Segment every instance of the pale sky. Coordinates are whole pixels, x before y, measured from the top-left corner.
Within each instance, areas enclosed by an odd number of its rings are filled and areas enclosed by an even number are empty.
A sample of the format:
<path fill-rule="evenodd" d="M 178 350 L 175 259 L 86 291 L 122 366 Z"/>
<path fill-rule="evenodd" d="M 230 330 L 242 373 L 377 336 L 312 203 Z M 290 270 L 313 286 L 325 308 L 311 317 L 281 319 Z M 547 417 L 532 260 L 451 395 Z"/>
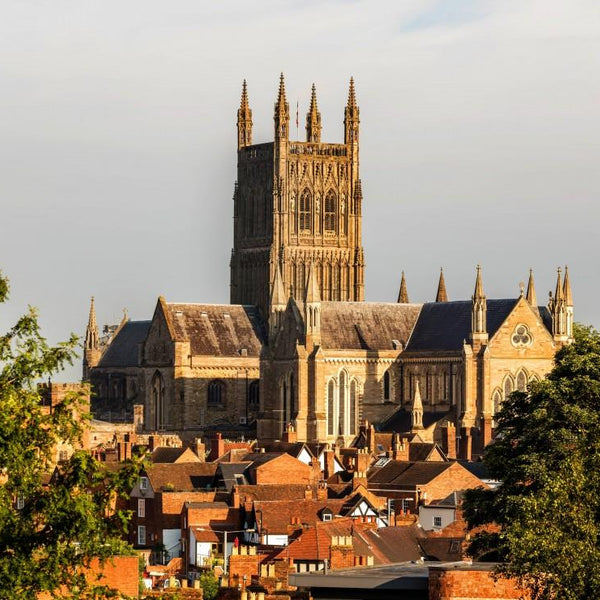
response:
<path fill-rule="evenodd" d="M 236 118 L 242 79 L 247 78 L 256 142 L 272 141 L 272 115 L 280 71 L 284 71 L 291 113 L 299 100 L 301 140 L 312 82 L 316 84 L 325 142 L 341 142 L 349 76 L 354 76 L 361 113 L 361 166 L 367 301 L 396 301 L 401 269 L 405 269 L 411 302 L 433 301 L 441 265 L 444 269 L 450 300 L 471 298 L 476 264 L 481 263 L 487 297 L 516 297 L 530 267 L 534 267 L 539 302 L 545 304 L 559 265 L 569 264 L 574 295 L 576 320 L 600 326 L 598 244 L 600 180 L 600 3 L 596 0 L 399 0 L 218 2 L 137 0 L 0 0 L 0 268 L 12 281 L 12 300 L 0 309 L 0 331 L 5 331 L 29 303 L 40 308 L 43 329 L 52 343 L 85 330 L 90 296 L 95 295 L 99 325 L 118 321 L 125 306 L 133 319 L 150 319 L 159 294 L 169 301 L 229 302 L 229 259 L 232 242 L 232 196 L 236 170 Z M 80 373 L 79 364 L 63 377 L 76 380 Z"/>

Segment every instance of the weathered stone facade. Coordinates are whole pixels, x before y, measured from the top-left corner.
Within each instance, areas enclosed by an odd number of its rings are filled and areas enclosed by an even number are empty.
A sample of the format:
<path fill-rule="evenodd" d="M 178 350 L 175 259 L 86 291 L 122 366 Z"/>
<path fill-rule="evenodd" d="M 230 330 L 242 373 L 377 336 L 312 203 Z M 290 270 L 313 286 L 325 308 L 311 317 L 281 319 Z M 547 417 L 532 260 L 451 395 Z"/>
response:
<path fill-rule="evenodd" d="M 449 456 L 473 457 L 493 438 L 494 414 L 506 395 L 547 374 L 557 349 L 572 340 L 573 302 L 568 271 L 563 281 L 559 271 L 555 293 L 547 307 L 538 307 L 532 275 L 526 292 L 513 299 L 486 299 L 479 267 L 471 301 L 449 301 L 442 272 L 435 303 L 410 304 L 404 274 L 397 303 L 364 303 L 364 261 L 361 237 L 362 196 L 359 172 L 359 113 L 352 79 L 344 118 L 344 144 L 321 143 L 321 122 L 314 86 L 306 126 L 306 143 L 289 140 L 289 110 L 282 76 L 274 114 L 275 133 L 273 143 L 252 144 L 252 117 L 245 82 L 238 114 L 238 164 L 234 200 L 234 240 L 231 261 L 231 305 L 171 304 L 160 298 L 151 322 L 123 321 L 103 348 L 100 342 L 92 305 L 85 346 L 84 375 L 90 379 L 97 395 L 92 405 L 106 408 L 144 404 L 144 429 L 199 433 L 256 423 L 260 443 L 281 439 L 288 423 L 293 425 L 299 441 L 350 445 L 362 420 L 374 422 L 389 431 L 417 434 L 425 441 L 437 441 Z"/>

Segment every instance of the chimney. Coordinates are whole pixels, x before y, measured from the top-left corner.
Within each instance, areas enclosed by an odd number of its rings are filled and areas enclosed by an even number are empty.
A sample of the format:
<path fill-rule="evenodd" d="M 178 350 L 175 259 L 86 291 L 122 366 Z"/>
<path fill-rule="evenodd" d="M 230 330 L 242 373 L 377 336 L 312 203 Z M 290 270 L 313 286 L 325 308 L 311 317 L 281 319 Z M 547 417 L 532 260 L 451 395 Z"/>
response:
<path fill-rule="evenodd" d="M 320 500 L 326 500 L 327 498 L 327 485 L 326 481 L 321 481 L 318 483 L 317 490 L 317 499 Z"/>
<path fill-rule="evenodd" d="M 150 435 L 148 439 L 148 450 L 152 453 L 157 446 L 157 441 L 155 435 Z"/>
<path fill-rule="evenodd" d="M 131 459 L 132 455 L 131 442 L 129 441 L 120 441 L 117 445 L 117 452 L 118 456 L 117 456 L 119 463 L 126 460 Z"/>
<path fill-rule="evenodd" d="M 356 471 L 363 473 L 366 473 L 370 465 L 371 460 L 371 456 L 365 449 L 359 450 L 355 458 L 356 462 L 355 467 Z"/>
<path fill-rule="evenodd" d="M 375 429 L 373 425 L 369 425 L 367 420 L 366 422 L 365 420 L 366 434 L 367 448 L 369 453 L 375 453 L 376 448 L 375 437 Z"/>
<path fill-rule="evenodd" d="M 237 485 L 233 487 L 231 499 L 231 504 L 233 508 L 240 508 L 240 499 L 239 488 Z"/>
<path fill-rule="evenodd" d="M 312 480 L 316 483 L 320 481 L 321 479 L 321 468 L 319 460 L 315 457 L 311 457 L 312 476 Z"/>
<path fill-rule="evenodd" d="M 328 479 L 335 474 L 335 454 L 333 450 L 327 449 L 323 452 L 324 460 L 324 478 Z"/>
<path fill-rule="evenodd" d="M 206 452 L 205 445 L 200 437 L 194 439 L 192 448 L 201 461 L 201 463 L 205 461 Z"/>
<path fill-rule="evenodd" d="M 403 439 L 399 434 L 395 433 L 393 436 L 391 457 L 393 460 L 404 461 L 409 461 L 409 445 L 408 440 Z"/>
<path fill-rule="evenodd" d="M 288 423 L 283 434 L 282 439 L 283 443 L 297 443 L 297 433 L 292 423 Z"/>

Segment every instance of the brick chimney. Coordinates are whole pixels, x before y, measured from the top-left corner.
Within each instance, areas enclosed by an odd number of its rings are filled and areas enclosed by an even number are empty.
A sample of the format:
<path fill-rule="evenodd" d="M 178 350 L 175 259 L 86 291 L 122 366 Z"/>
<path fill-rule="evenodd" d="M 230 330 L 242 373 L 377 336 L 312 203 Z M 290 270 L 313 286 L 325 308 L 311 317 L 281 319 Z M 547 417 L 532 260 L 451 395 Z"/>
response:
<path fill-rule="evenodd" d="M 327 449 L 323 452 L 324 460 L 324 478 L 328 479 L 335 474 L 335 454 L 333 450 Z"/>
<path fill-rule="evenodd" d="M 233 487 L 231 498 L 231 506 L 234 508 L 240 508 L 240 499 L 239 488 L 237 485 Z"/>
<path fill-rule="evenodd" d="M 366 439 L 366 446 L 369 453 L 375 453 L 376 449 L 375 434 L 375 429 L 373 425 L 370 425 L 365 419 Z"/>
<path fill-rule="evenodd" d="M 362 472 L 366 473 L 370 465 L 371 459 L 371 454 L 365 449 L 359 449 L 356 455 L 355 459 L 356 463 L 355 464 L 355 470 L 358 472 Z"/>
<path fill-rule="evenodd" d="M 126 460 L 131 459 L 132 455 L 132 446 L 131 441 L 125 440 L 117 442 L 117 458 L 119 462 L 125 461 Z"/>
<path fill-rule="evenodd" d="M 192 445 L 193 450 L 200 460 L 201 462 L 205 461 L 206 452 L 205 445 L 200 437 L 194 439 Z"/>
<path fill-rule="evenodd" d="M 408 440 L 403 439 L 399 434 L 395 433 L 392 440 L 392 445 L 391 458 L 394 460 L 405 461 L 409 461 L 409 444 Z"/>
<path fill-rule="evenodd" d="M 298 440 L 296 431 L 292 423 L 288 423 L 286 427 L 282 437 L 282 441 L 286 443 L 296 443 Z"/>

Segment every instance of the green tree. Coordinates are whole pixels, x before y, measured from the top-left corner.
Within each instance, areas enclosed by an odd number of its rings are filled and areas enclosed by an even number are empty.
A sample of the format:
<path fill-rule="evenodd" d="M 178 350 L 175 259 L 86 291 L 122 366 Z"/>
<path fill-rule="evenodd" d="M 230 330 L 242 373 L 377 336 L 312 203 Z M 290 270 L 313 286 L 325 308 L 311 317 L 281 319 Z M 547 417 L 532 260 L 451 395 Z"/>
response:
<path fill-rule="evenodd" d="M 203 600 L 213 600 L 216 596 L 218 592 L 219 588 L 219 583 L 217 579 L 212 571 L 207 572 L 202 574 L 199 578 L 200 586 L 203 591 Z"/>
<path fill-rule="evenodd" d="M 574 343 L 559 350 L 556 354 L 554 367 L 545 380 L 532 384 L 527 393 L 515 392 L 505 401 L 497 418 L 497 438 L 485 451 L 484 461 L 492 477 L 503 483 L 492 491 L 474 490 L 466 495 L 465 516 L 471 529 L 484 525 L 488 530 L 474 535 L 470 551 L 475 558 L 501 561 L 499 571 L 518 580 L 531 591 L 534 599 L 575 599 L 600 598 L 600 334 L 591 328 L 576 326 Z"/>
<path fill-rule="evenodd" d="M 55 597 L 85 597 L 94 593 L 95 582 L 86 582 L 85 569 L 94 557 L 104 560 L 119 553 L 131 553 L 131 549 L 121 540 L 129 516 L 123 511 L 113 509 L 116 498 L 132 488 L 139 467 L 134 460 L 116 472 L 109 472 L 86 452 L 79 451 L 54 472 L 51 484 L 47 485 L 48 474 L 52 469 L 51 453 L 58 441 L 77 443 L 85 425 L 75 414 L 83 409 L 83 394 L 72 394 L 48 413 L 42 406 L 37 381 L 48 378 L 73 361 L 78 343 L 76 336 L 53 347 L 42 337 L 35 310 L 30 307 L 11 329 L 0 337 L 0 598 L 35 599 L 41 591 Z M 9 290 L 7 280 L 0 275 L 0 303 L 5 302 Z"/>

